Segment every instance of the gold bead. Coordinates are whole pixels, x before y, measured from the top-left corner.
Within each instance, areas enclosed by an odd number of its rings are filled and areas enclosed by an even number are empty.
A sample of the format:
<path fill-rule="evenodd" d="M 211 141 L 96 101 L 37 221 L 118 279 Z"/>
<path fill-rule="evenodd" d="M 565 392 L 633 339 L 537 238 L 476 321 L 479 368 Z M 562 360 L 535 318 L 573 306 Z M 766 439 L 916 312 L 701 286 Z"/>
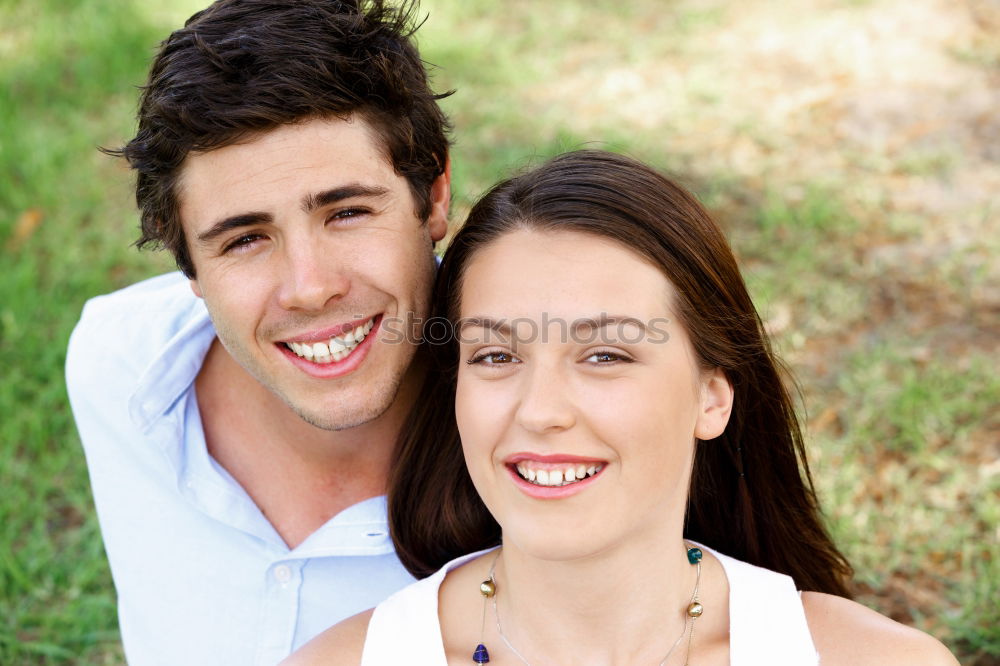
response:
<path fill-rule="evenodd" d="M 695 618 L 700 617 L 703 613 L 703 605 L 697 602 L 694 602 L 689 605 L 687 609 L 687 613 L 690 617 Z"/>
<path fill-rule="evenodd" d="M 483 596 L 488 598 L 493 597 L 496 591 L 496 586 L 493 581 L 488 579 L 482 582 L 480 586 L 480 591 Z"/>

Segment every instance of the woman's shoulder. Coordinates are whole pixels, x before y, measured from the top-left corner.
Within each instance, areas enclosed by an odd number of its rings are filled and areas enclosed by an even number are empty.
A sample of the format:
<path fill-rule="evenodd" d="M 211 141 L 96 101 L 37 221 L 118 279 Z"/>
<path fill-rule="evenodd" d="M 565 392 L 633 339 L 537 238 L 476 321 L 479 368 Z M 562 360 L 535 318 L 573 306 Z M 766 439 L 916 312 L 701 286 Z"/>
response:
<path fill-rule="evenodd" d="M 823 666 L 903 663 L 921 666 L 951 666 L 959 663 L 943 644 L 928 634 L 894 621 L 856 602 L 833 595 L 816 592 L 803 592 L 801 597 L 810 632 Z"/>
<path fill-rule="evenodd" d="M 335 666 L 344 665 L 357 666 L 361 661 L 369 623 L 375 609 L 370 609 L 345 620 L 325 630 L 285 660 L 279 666 Z"/>

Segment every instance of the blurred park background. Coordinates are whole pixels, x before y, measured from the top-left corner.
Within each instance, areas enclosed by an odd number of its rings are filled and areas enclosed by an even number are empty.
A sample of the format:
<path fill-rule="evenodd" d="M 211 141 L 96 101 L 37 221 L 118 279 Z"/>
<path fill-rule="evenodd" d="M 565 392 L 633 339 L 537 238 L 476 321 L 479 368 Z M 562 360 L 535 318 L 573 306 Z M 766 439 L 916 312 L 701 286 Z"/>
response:
<path fill-rule="evenodd" d="M 761 313 L 799 382 L 815 477 L 832 531 L 855 566 L 859 601 L 943 639 L 965 664 L 1000 664 L 1000 117 L 1000 0 L 545 0 L 426 0 L 419 42 L 440 90 L 456 90 L 443 104 L 455 122 L 453 220 L 458 225 L 476 195 L 503 174 L 563 150 L 591 145 L 625 152 L 673 173 L 709 206 L 729 234 Z M 121 664 L 112 584 L 93 510 L 84 461 L 66 400 L 62 371 L 66 342 L 85 299 L 173 268 L 167 256 L 130 249 L 137 227 L 128 171 L 96 148 L 120 145 L 133 132 L 137 90 L 156 45 L 205 0 L 0 0 L 0 664 Z"/>

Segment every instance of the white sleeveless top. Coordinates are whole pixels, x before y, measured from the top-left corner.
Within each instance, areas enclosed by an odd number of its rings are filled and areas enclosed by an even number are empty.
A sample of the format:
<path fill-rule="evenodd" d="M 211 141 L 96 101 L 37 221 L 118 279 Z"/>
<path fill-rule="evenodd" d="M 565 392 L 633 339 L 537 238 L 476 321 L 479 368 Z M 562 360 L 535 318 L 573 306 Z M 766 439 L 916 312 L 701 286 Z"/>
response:
<path fill-rule="evenodd" d="M 799 593 L 790 577 L 737 560 L 700 546 L 704 550 L 713 554 L 723 565 L 729 585 L 730 629 L 730 666 L 816 666 L 819 659 L 811 638 Z M 447 572 L 487 551 L 483 551 L 456 558 L 431 576 L 410 585 L 376 606 L 370 621 L 360 666 L 397 666 L 402 663 L 417 666 L 447 666 L 438 616 L 438 590 Z M 468 663 L 472 664 L 474 645 L 470 645 Z"/>

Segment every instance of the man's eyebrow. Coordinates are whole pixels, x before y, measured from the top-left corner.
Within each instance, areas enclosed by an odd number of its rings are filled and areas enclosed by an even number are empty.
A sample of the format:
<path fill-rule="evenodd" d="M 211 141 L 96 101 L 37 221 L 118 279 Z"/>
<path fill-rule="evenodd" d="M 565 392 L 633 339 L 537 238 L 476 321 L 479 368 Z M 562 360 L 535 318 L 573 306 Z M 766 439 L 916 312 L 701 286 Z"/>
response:
<path fill-rule="evenodd" d="M 206 245 L 219 236 L 233 229 L 247 226 L 251 226 L 261 224 L 268 224 L 273 222 L 273 218 L 269 213 L 259 212 L 251 212 L 233 216 L 217 221 L 209 229 L 197 235 L 197 240 L 201 245 Z"/>
<path fill-rule="evenodd" d="M 495 320 L 488 317 L 464 317 L 459 320 L 458 332 L 470 327 L 477 327 L 494 331 L 510 338 L 511 330 L 510 326 L 505 319 Z"/>
<path fill-rule="evenodd" d="M 381 186 L 369 186 L 358 183 L 354 183 L 343 186 L 332 188 L 321 192 L 307 195 L 303 198 L 301 207 L 304 212 L 310 213 L 324 206 L 344 200 L 356 197 L 371 197 L 380 198 L 385 196 L 389 193 L 389 189 Z M 260 212 L 250 212 L 232 216 L 215 222 L 211 227 L 197 236 L 197 241 L 202 245 L 208 244 L 219 236 L 233 229 L 241 227 L 273 223 L 273 217 L 270 213 Z"/>
<path fill-rule="evenodd" d="M 581 318 L 574 321 L 572 325 L 574 332 L 578 332 L 582 329 L 596 330 L 607 326 L 625 324 L 637 326 L 641 331 L 645 332 L 647 328 L 644 322 L 637 318 L 628 316 L 617 315 L 613 316 L 605 314 L 602 314 L 596 317 L 586 318 Z"/>
<path fill-rule="evenodd" d="M 356 197 L 369 197 L 380 198 L 385 196 L 391 191 L 387 188 L 380 186 L 371 186 L 358 183 L 354 183 L 333 188 L 318 193 L 310 194 L 303 198 L 301 209 L 308 214 L 324 206 L 344 200 Z"/>

